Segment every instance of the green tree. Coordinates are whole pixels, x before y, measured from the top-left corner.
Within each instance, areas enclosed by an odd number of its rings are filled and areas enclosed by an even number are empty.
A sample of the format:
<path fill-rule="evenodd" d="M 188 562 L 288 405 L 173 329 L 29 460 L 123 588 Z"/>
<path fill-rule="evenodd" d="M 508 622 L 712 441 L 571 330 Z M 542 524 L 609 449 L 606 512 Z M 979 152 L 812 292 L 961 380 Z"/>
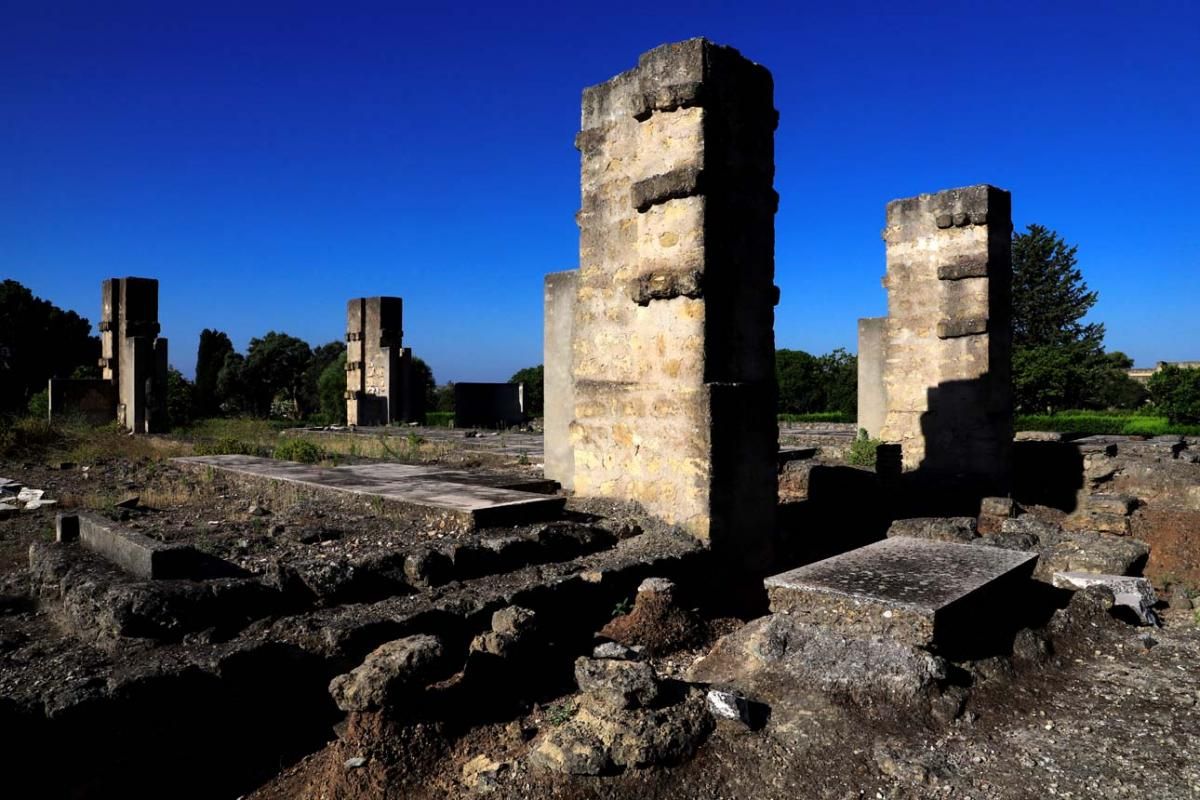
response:
<path fill-rule="evenodd" d="M 46 389 L 49 378 L 67 378 L 81 367 L 94 369 L 100 354 L 99 338 L 90 335 L 91 326 L 88 320 L 34 296 L 28 288 L 13 280 L 4 280 L 0 285 L 0 413 L 19 413 L 24 411 L 33 395 Z"/>
<path fill-rule="evenodd" d="M 225 363 L 226 356 L 234 352 L 233 344 L 226 333 L 213 329 L 204 329 L 200 334 L 195 374 L 194 391 L 196 406 L 196 414 L 201 417 L 211 417 L 220 413 L 220 398 L 217 391 L 218 377 Z"/>
<path fill-rule="evenodd" d="M 544 365 L 540 364 L 519 370 L 510 377 L 508 383 L 524 383 L 524 410 L 527 417 L 538 417 L 544 414 Z"/>
<path fill-rule="evenodd" d="M 325 408 L 320 387 L 320 380 L 329 366 L 340 359 L 343 366 L 343 384 L 341 392 L 344 388 L 344 369 L 346 350 L 345 343 L 335 340 L 312 348 L 310 360 L 303 377 L 303 386 L 301 394 L 301 405 L 307 413 L 318 411 L 325 415 Z"/>
<path fill-rule="evenodd" d="M 1013 278 L 1012 292 L 1013 382 L 1016 406 L 1025 410 L 1053 410 L 1088 405 L 1090 380 L 1105 366 L 1103 348 L 1104 326 L 1099 323 L 1087 323 L 1082 320 L 1096 302 L 1098 294 L 1089 290 L 1077 265 L 1077 247 L 1068 244 L 1055 232 L 1034 223 L 1023 233 L 1014 233 L 1012 241 Z"/>
<path fill-rule="evenodd" d="M 318 381 L 319 408 L 327 424 L 345 424 L 347 407 L 345 398 L 346 382 L 346 351 L 344 347 L 336 359 L 327 365 L 320 375 Z"/>
<path fill-rule="evenodd" d="M 245 378 L 245 357 L 235 351 L 226 354 L 216 382 L 216 393 L 220 409 L 224 413 L 243 413 L 253 411 L 252 403 Z"/>
<path fill-rule="evenodd" d="M 306 371 L 312 359 L 312 351 L 307 342 L 281 332 L 271 331 L 262 337 L 251 339 L 247 352 L 243 371 L 248 394 L 255 414 L 259 416 L 268 416 L 272 401 L 278 397 L 295 404 L 298 414 L 302 417 L 309 409 L 305 408 L 305 381 Z"/>
<path fill-rule="evenodd" d="M 436 394 L 437 388 L 433 372 L 425 361 L 417 357 L 412 357 L 412 363 L 410 391 L 410 405 L 416 420 L 423 421 L 425 412 L 436 408 L 437 398 Z"/>
<path fill-rule="evenodd" d="M 824 407 L 817 411 L 836 411 L 855 415 L 857 408 L 857 357 L 838 347 L 830 353 L 821 356 L 817 359 L 822 383 L 825 389 Z"/>
<path fill-rule="evenodd" d="M 1097 363 L 1095 371 L 1088 382 L 1086 404 L 1100 408 L 1135 409 L 1145 404 L 1148 398 L 1148 392 L 1146 386 L 1129 377 L 1128 372 L 1134 365 L 1133 359 L 1119 351 L 1107 352 Z"/>
<path fill-rule="evenodd" d="M 196 399 L 194 395 L 194 384 L 186 379 L 179 370 L 169 367 L 167 375 L 167 409 L 169 425 L 173 427 L 177 427 L 185 425 L 191 421 L 193 412 L 196 407 Z"/>
<path fill-rule="evenodd" d="M 806 352 L 798 350 L 782 349 L 776 351 L 776 376 L 778 384 L 778 412 L 797 414 L 824 410 L 826 396 L 821 374 L 821 365 L 817 358 Z"/>
<path fill-rule="evenodd" d="M 1200 424 L 1200 369 L 1179 367 L 1174 365 L 1165 365 L 1152 375 L 1148 383 L 1149 393 L 1156 407 L 1167 416 L 1171 424 Z"/>
<path fill-rule="evenodd" d="M 436 401 L 434 405 L 435 410 L 441 412 L 452 412 L 455 410 L 454 389 L 454 382 L 450 381 L 436 389 Z"/>

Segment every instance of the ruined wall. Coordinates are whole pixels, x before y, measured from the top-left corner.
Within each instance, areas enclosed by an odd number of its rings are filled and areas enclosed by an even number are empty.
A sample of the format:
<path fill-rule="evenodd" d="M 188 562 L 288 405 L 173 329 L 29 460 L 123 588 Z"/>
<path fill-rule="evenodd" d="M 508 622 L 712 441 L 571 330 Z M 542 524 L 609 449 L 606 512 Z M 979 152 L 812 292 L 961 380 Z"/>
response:
<path fill-rule="evenodd" d="M 417 411 L 413 406 L 410 389 L 411 375 L 411 350 L 402 346 L 402 328 L 403 314 L 402 299 L 397 297 L 352 298 L 347 305 L 347 389 L 347 424 L 368 426 L 383 425 L 411 419 Z"/>
<path fill-rule="evenodd" d="M 858 325 L 857 378 L 857 429 L 867 431 L 869 438 L 878 438 L 885 420 L 887 403 L 884 382 L 884 372 L 886 356 L 885 341 L 886 317 L 859 318 Z"/>
<path fill-rule="evenodd" d="M 167 339 L 158 337 L 158 281 L 154 279 L 127 277 L 102 281 L 101 352 L 102 379 L 116 387 L 116 402 L 115 415 L 119 424 L 134 432 L 154 432 L 166 429 Z"/>
<path fill-rule="evenodd" d="M 547 478 L 557 481 L 564 489 L 573 490 L 573 454 L 569 439 L 569 427 L 574 415 L 574 385 L 571 374 L 572 337 L 575 299 L 578 287 L 578 270 L 546 274 L 544 284 L 544 473 Z"/>
<path fill-rule="evenodd" d="M 774 239 L 773 140 L 776 121 L 771 73 L 731 49 L 696 39 L 656 48 L 640 57 L 638 67 L 583 92 L 582 128 L 576 140 L 581 154 L 580 267 L 573 323 L 572 374 L 576 386 L 571 430 L 576 494 L 637 500 L 651 513 L 742 553 L 762 552 L 772 534 L 776 499 L 774 345 Z"/>
<path fill-rule="evenodd" d="M 986 184 L 894 201 L 887 205 L 886 243 L 888 306 L 885 340 L 886 358 L 883 378 L 888 407 L 880 438 L 900 445 L 904 470 L 916 470 L 938 482 L 970 485 L 1001 493 L 1008 487 L 1012 436 L 1011 357 L 1011 203 L 1009 193 Z"/>

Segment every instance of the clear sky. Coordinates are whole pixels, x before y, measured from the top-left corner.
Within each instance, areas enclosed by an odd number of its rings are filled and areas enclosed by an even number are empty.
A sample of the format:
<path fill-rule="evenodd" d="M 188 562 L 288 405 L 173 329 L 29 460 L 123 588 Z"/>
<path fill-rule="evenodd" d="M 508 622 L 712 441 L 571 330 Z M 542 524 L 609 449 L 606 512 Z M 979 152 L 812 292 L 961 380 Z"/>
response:
<path fill-rule="evenodd" d="M 1107 347 L 1127 351 L 1140 364 L 1200 357 L 1200 3 L 980 3 L 963 0 L 922 3 L 513 3 L 289 2 L 0 0 L 0 273 L 97 322 L 102 278 L 135 274 L 160 278 L 160 315 L 175 366 L 191 375 L 201 328 L 225 329 L 238 347 L 274 328 L 316 343 L 343 339 L 345 300 L 358 295 L 400 295 L 405 301 L 405 341 L 444 380 L 500 380 L 541 358 L 543 274 L 576 266 L 579 159 L 573 147 L 582 88 L 634 66 L 639 53 L 661 43 L 701 35 L 736 48 L 773 71 L 781 123 L 777 133 L 777 345 L 816 352 L 855 347 L 856 318 L 884 314 L 882 224 L 887 200 L 985 181 L 1012 191 L 1015 225 L 1045 224 L 1076 244 L 1086 280 L 1101 296 L 1092 317 L 1108 325 Z"/>

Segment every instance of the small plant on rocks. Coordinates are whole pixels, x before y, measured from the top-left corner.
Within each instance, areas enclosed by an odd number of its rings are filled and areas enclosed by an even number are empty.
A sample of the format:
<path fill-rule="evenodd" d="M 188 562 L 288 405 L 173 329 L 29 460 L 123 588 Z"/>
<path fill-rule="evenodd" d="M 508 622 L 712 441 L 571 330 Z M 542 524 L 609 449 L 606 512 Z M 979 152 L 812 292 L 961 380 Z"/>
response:
<path fill-rule="evenodd" d="M 545 719 L 551 725 L 557 727 L 569 721 L 574 715 L 577 709 L 574 703 L 566 701 L 550 705 L 545 712 Z"/>
<path fill-rule="evenodd" d="M 848 457 L 849 463 L 856 466 L 872 467 L 876 466 L 876 455 L 877 447 L 881 444 L 881 440 L 870 438 L 866 430 L 860 428 L 857 437 L 851 446 Z"/>

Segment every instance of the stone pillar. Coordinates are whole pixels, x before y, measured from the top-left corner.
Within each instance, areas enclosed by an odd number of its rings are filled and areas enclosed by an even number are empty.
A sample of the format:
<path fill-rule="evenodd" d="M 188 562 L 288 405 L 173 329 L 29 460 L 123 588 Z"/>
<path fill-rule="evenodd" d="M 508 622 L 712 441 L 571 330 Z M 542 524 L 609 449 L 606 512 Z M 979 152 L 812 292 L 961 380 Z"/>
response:
<path fill-rule="evenodd" d="M 986 184 L 889 202 L 885 232 L 889 315 L 886 324 L 884 385 L 888 406 L 880 438 L 900 445 L 904 471 L 917 473 L 938 488 L 956 487 L 1002 495 L 1008 490 L 1013 429 L 1011 383 L 1011 201 L 1009 193 Z"/>
<path fill-rule="evenodd" d="M 411 372 L 411 352 L 402 347 L 402 299 L 398 297 L 372 297 L 351 299 L 347 306 L 347 386 L 346 391 L 348 424 L 365 426 L 384 425 L 405 419 L 406 409 L 410 403 L 407 378 Z"/>
<path fill-rule="evenodd" d="M 576 394 L 571 434 L 576 494 L 638 501 L 649 512 L 756 565 L 769 556 L 777 498 L 774 354 L 774 236 L 773 143 L 776 120 L 771 73 L 731 49 L 695 39 L 657 48 L 641 56 L 637 67 L 583 92 L 582 129 L 576 140 L 582 156 L 582 207 L 577 217 L 580 228 L 580 265 L 573 323 L 572 372 Z"/>
<path fill-rule="evenodd" d="M 119 423 L 133 432 L 154 432 L 166 429 L 167 341 L 158 337 L 160 326 L 158 320 L 158 280 L 126 276 L 102 281 L 102 315 L 100 326 L 102 352 L 100 362 L 103 379 L 115 386 L 117 391 L 116 417 Z"/>
<path fill-rule="evenodd" d="M 578 269 L 545 275 L 544 287 L 544 473 L 546 478 L 557 481 L 564 489 L 573 490 L 574 457 L 569 438 L 569 428 L 574 415 L 574 385 L 571 373 L 572 339 L 574 308 L 578 285 Z"/>
<path fill-rule="evenodd" d="M 858 319 L 857 387 L 857 430 L 866 430 L 869 438 L 878 438 L 886 413 L 886 398 L 884 386 L 884 369 L 886 356 L 884 344 L 886 317 Z"/>

